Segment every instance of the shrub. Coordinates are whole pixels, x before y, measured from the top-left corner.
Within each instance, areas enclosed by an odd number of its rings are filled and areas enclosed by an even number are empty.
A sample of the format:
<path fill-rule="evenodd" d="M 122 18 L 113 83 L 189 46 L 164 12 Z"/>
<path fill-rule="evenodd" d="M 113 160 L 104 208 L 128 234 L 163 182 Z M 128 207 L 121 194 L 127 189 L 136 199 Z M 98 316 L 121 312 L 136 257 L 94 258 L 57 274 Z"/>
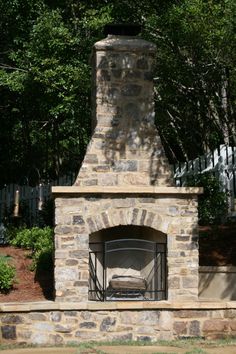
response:
<path fill-rule="evenodd" d="M 24 228 L 17 231 L 15 235 L 10 241 L 11 245 L 32 250 L 32 254 L 33 262 L 32 269 L 35 269 L 40 263 L 41 267 L 43 262 L 39 261 L 43 258 L 45 262 L 44 267 L 46 270 L 50 267 L 52 262 L 53 242 L 53 230 L 49 227 L 42 228 L 34 227 L 30 229 Z"/>
<path fill-rule="evenodd" d="M 227 200 L 227 194 L 221 190 L 221 185 L 218 179 L 211 173 L 203 173 L 192 178 L 188 180 L 188 186 L 199 186 L 204 188 L 204 193 L 199 196 L 198 212 L 199 214 L 199 224 L 203 225 L 212 224 L 218 224 L 222 222 L 225 218 L 227 214 L 227 207 L 228 209 Z"/>
<path fill-rule="evenodd" d="M 12 287 L 14 282 L 15 272 L 16 274 L 15 267 L 7 263 L 7 261 L 2 258 L 0 258 L 0 292 L 8 292 Z"/>

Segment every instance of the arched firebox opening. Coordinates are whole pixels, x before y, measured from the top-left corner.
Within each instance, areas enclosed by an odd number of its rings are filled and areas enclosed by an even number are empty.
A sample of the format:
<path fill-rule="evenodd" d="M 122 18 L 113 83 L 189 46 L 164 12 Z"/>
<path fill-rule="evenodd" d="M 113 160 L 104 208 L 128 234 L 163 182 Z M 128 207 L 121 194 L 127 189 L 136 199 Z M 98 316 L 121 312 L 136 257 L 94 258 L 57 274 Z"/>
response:
<path fill-rule="evenodd" d="M 166 235 L 161 232 L 148 227 L 128 225 L 130 226 L 119 226 L 101 230 L 90 235 L 89 244 L 89 267 L 90 271 L 89 286 L 89 300 L 102 301 L 124 301 L 131 300 L 150 301 L 167 300 L 167 294 L 166 239 Z"/>

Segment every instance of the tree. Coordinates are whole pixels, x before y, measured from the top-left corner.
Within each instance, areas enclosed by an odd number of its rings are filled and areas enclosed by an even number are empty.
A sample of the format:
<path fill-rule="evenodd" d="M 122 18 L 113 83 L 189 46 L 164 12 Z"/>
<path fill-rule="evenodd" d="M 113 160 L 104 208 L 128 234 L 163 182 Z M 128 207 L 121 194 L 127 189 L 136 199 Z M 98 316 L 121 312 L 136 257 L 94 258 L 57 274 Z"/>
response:
<path fill-rule="evenodd" d="M 142 28 L 141 36 L 156 43 L 158 49 L 155 68 L 156 116 L 157 126 L 166 150 L 171 161 L 189 159 L 222 143 L 235 144 L 235 89 L 236 81 L 235 68 L 236 48 L 235 44 L 236 6 L 233 0 L 185 0 L 181 1 L 147 0 L 115 0 L 111 2 L 107 0 L 56 1 L 48 0 L 0 0 L 1 21 L 0 26 L 2 41 L 0 45 L 0 92 L 1 96 L 0 115 L 1 124 L 0 139 L 0 184 L 23 180 L 25 175 L 36 184 L 38 178 L 47 179 L 56 177 L 68 170 L 73 171 L 77 170 L 81 162 L 90 134 L 90 55 L 93 43 L 104 37 L 103 30 L 104 25 L 112 22 L 141 23 Z"/>
<path fill-rule="evenodd" d="M 233 1 L 221 1 L 185 0 L 171 5 L 164 14 L 154 14 L 147 18 L 145 35 L 157 44 L 158 50 L 156 70 L 156 94 L 157 123 L 159 130 L 169 154 L 172 159 L 184 160 L 193 158 L 207 150 L 216 148 L 220 143 L 235 144 L 235 68 L 234 63 L 235 59 L 235 36 L 233 28 L 235 28 L 235 6 Z"/>

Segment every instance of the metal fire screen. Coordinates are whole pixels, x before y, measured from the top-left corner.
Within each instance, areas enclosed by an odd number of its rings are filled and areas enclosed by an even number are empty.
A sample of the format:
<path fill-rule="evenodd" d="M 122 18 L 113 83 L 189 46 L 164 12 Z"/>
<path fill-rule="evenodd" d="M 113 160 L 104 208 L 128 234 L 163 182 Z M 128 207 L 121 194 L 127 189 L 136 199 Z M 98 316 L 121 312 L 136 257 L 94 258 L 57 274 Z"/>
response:
<path fill-rule="evenodd" d="M 89 294 L 89 299 L 99 301 L 121 301 L 128 300 L 153 301 L 164 300 L 167 298 L 166 279 L 166 243 L 158 243 L 141 239 L 118 239 L 105 242 L 90 243 L 89 262 L 90 271 Z"/>

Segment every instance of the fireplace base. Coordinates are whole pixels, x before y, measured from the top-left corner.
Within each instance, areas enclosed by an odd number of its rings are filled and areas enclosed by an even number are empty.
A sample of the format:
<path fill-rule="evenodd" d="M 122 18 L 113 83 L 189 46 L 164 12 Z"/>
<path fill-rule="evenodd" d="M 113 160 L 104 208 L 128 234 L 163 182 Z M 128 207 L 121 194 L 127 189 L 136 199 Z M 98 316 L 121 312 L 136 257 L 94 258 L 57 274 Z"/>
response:
<path fill-rule="evenodd" d="M 167 253 L 166 257 L 167 267 L 166 279 L 167 289 L 167 299 L 171 301 L 194 301 L 198 299 L 198 224 L 197 195 L 203 191 L 199 188 L 174 188 L 168 187 L 159 188 L 155 187 L 137 188 L 135 192 L 130 188 L 110 191 L 107 187 L 107 193 L 102 189 L 98 188 L 68 187 L 54 187 L 53 191 L 55 195 L 56 211 L 55 246 L 55 278 L 56 300 L 61 302 L 68 301 L 75 302 L 82 301 L 89 302 L 89 281 L 90 277 L 89 260 L 89 243 L 95 240 L 99 243 L 99 238 L 103 232 L 115 227 L 142 227 L 146 233 L 149 232 L 150 238 L 156 233 L 166 238 L 167 246 Z M 91 239 L 92 235 L 96 235 L 95 239 Z"/>

